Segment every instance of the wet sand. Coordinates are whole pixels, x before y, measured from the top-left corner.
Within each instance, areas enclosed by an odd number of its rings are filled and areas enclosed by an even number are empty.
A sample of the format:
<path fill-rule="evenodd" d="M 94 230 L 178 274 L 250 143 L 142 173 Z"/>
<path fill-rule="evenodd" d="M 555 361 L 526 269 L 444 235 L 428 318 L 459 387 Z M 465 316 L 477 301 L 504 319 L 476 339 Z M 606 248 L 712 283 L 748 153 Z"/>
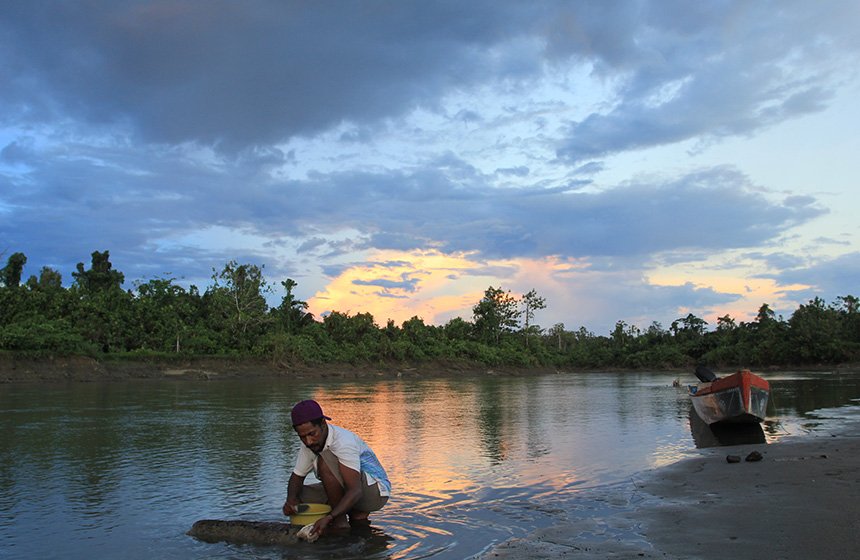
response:
<path fill-rule="evenodd" d="M 564 557 L 638 559 L 642 558 L 687 559 L 795 559 L 824 558 L 831 560 L 860 558 L 860 423 L 831 436 L 812 436 L 780 440 L 774 443 L 711 448 L 696 451 L 693 457 L 642 474 L 631 482 L 626 501 L 610 519 L 594 519 L 575 511 L 570 516 L 572 520 L 508 542 L 489 552 L 485 557 L 521 560 Z M 753 451 L 761 452 L 762 460 L 753 463 L 743 460 Z M 727 463 L 728 454 L 742 457 L 739 463 Z M 606 496 L 604 500 L 618 503 L 621 496 Z"/>

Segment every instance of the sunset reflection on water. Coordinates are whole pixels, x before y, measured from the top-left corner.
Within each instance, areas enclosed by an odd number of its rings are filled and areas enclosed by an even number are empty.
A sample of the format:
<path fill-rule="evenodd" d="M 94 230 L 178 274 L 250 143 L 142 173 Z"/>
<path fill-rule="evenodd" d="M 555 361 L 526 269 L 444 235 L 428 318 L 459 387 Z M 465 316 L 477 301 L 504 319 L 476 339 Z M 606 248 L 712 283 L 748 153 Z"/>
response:
<path fill-rule="evenodd" d="M 61 546 L 65 557 L 281 559 L 288 553 L 307 558 L 455 559 L 480 557 L 497 544 L 559 522 L 585 518 L 609 531 L 613 516 L 640 500 L 634 481 L 642 472 L 697 453 L 687 392 L 671 386 L 677 372 L 580 373 L 536 376 L 327 380 L 227 380 L 209 383 L 179 382 L 30 385 L 0 386 L 0 468 L 3 491 L 0 501 L 0 537 L 10 544 L 8 558 L 48 558 Z M 372 517 L 371 531 L 324 539 L 299 551 L 198 542 L 184 533 L 198 519 L 239 519 L 285 523 L 281 510 L 288 480 L 300 443 L 290 424 L 290 407 L 304 398 L 316 398 L 333 423 L 355 431 L 376 451 L 394 486 L 390 502 Z M 765 446 L 786 436 L 829 431 L 840 414 L 860 398 L 860 374 L 771 374 L 775 408 L 764 423 Z"/>
<path fill-rule="evenodd" d="M 626 386 L 639 381 L 621 381 L 617 375 L 593 374 L 589 376 L 557 376 L 524 378 L 405 380 L 375 382 L 372 387 L 359 383 L 320 387 L 314 394 L 334 423 L 359 433 L 372 447 L 385 465 L 397 493 L 405 491 L 416 499 L 442 499 L 453 494 L 493 488 L 533 488 L 535 496 L 610 482 L 630 471 L 676 460 L 690 441 L 679 420 L 687 396 L 676 397 L 669 378 L 657 380 L 637 396 L 625 395 Z"/>

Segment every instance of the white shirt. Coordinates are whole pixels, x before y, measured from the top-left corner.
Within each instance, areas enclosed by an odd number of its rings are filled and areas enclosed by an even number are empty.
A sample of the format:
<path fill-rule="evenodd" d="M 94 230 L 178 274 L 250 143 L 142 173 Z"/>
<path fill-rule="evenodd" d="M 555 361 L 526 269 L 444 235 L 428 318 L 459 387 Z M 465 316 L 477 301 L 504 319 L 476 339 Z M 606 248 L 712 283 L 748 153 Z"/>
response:
<path fill-rule="evenodd" d="M 322 451 L 330 450 L 338 460 L 340 464 L 357 472 L 366 474 L 368 485 L 379 484 L 379 492 L 381 496 L 390 496 L 391 486 L 385 471 L 374 453 L 369 447 L 359 436 L 344 428 L 329 423 L 327 439 Z M 312 470 L 317 475 L 317 463 L 319 456 L 302 444 L 293 472 L 304 479 Z"/>

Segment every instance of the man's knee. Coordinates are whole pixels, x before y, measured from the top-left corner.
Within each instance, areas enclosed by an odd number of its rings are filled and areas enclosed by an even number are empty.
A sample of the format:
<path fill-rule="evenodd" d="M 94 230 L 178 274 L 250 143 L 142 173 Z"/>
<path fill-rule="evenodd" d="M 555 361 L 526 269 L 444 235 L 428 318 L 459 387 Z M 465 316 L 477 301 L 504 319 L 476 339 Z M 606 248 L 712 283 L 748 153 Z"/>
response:
<path fill-rule="evenodd" d="M 332 476 L 339 483 L 341 487 L 344 487 L 344 482 L 340 467 L 340 463 L 336 456 L 329 451 L 323 451 L 320 455 L 320 459 L 318 462 L 318 471 L 321 477 L 324 476 Z"/>
<path fill-rule="evenodd" d="M 339 465 L 338 463 L 333 466 L 326 461 L 319 461 L 318 474 L 321 481 L 325 484 L 338 484 L 342 489 L 344 486 L 343 478 L 340 472 Z"/>
<path fill-rule="evenodd" d="M 328 503 L 328 495 L 322 483 L 314 483 L 312 484 L 305 484 L 302 489 L 300 495 L 300 499 L 302 503 Z"/>

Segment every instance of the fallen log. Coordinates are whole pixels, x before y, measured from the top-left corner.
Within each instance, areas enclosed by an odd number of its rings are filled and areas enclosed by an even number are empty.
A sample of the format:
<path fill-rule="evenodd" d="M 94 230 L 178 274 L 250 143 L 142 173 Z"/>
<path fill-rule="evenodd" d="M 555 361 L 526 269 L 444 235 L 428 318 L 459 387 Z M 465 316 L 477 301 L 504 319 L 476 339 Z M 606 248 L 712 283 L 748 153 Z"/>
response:
<path fill-rule="evenodd" d="M 226 542 L 234 544 L 250 544 L 266 546 L 270 545 L 283 546 L 293 545 L 299 542 L 297 534 L 302 527 L 285 523 L 271 522 L 260 522 L 240 520 L 201 520 L 196 522 L 186 534 L 206 542 Z"/>

